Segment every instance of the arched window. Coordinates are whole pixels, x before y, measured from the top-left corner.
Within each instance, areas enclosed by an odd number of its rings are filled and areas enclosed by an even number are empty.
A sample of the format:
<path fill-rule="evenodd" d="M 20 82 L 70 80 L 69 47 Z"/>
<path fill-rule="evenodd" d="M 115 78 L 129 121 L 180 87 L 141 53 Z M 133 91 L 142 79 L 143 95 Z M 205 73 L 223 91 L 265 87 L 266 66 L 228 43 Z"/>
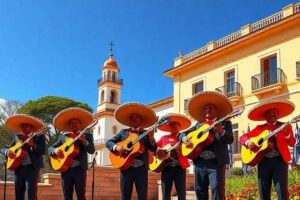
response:
<path fill-rule="evenodd" d="M 112 71 L 108 71 L 108 75 L 107 80 L 111 81 L 112 79 L 111 75 L 112 77 L 111 72 Z"/>
<path fill-rule="evenodd" d="M 118 132 L 117 127 L 117 126 L 114 125 L 112 128 L 112 132 L 113 134 L 117 134 L 117 130 Z"/>
<path fill-rule="evenodd" d="M 104 101 L 104 90 L 102 90 L 101 93 L 101 99 L 100 103 L 103 103 Z"/>
<path fill-rule="evenodd" d="M 112 81 L 115 82 L 116 80 L 116 72 L 113 71 L 112 74 Z"/>
<path fill-rule="evenodd" d="M 99 137 L 101 133 L 101 127 L 99 125 L 98 128 L 97 133 Z"/>
<path fill-rule="evenodd" d="M 116 95 L 115 91 L 111 91 L 110 98 L 110 103 L 116 103 Z"/>

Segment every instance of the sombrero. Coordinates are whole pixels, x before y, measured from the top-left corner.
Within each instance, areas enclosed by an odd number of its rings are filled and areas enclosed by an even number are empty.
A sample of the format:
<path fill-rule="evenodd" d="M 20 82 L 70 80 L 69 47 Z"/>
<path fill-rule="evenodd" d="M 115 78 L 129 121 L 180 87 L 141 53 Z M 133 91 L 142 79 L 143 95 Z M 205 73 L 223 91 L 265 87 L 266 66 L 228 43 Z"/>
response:
<path fill-rule="evenodd" d="M 43 122 L 36 118 L 28 115 L 26 114 L 16 114 L 11 116 L 5 121 L 5 125 L 10 129 L 17 132 L 21 133 L 23 132 L 21 126 L 21 124 L 29 124 L 33 126 L 33 131 L 35 132 L 40 129 L 45 127 L 45 125 Z"/>
<path fill-rule="evenodd" d="M 129 118 L 130 114 L 135 113 L 140 114 L 142 118 L 142 124 L 143 128 L 145 128 L 153 125 L 156 121 L 156 115 L 153 110 L 152 110 L 143 104 L 139 103 L 131 102 L 127 103 L 125 103 L 121 105 L 115 110 L 114 115 L 116 120 L 122 124 L 123 124 L 130 127 L 132 126 L 132 123 Z"/>
<path fill-rule="evenodd" d="M 173 122 L 176 122 L 180 124 L 179 132 L 180 131 L 181 131 L 188 128 L 189 126 L 190 128 L 191 122 L 186 116 L 180 114 L 170 113 L 171 114 L 164 115 L 162 118 L 168 117 L 170 120 L 169 122 L 163 125 L 158 127 L 158 129 L 163 131 L 170 132 L 171 130 L 169 125 Z"/>
<path fill-rule="evenodd" d="M 278 119 L 282 118 L 290 114 L 294 111 L 295 106 L 292 102 L 285 100 L 280 100 L 278 101 L 271 101 L 263 103 L 260 104 L 251 109 L 248 114 L 248 118 L 251 120 L 256 121 L 263 121 L 265 120 L 264 113 L 268 110 L 273 109 L 277 109 L 278 111 Z"/>
<path fill-rule="evenodd" d="M 189 115 L 195 119 L 196 120 L 200 122 L 205 120 L 204 107 L 205 105 L 210 104 L 214 104 L 217 108 L 218 113 L 218 117 L 221 118 L 228 114 L 232 112 L 233 108 L 231 103 L 229 99 L 223 95 L 219 93 L 212 91 L 205 91 L 197 94 L 192 97 L 189 101 L 187 106 L 188 108 Z"/>
<path fill-rule="evenodd" d="M 56 128 L 62 131 L 71 131 L 70 127 L 69 126 L 69 121 L 72 119 L 79 119 L 81 123 L 79 129 L 82 130 L 88 126 L 93 120 L 93 118 L 92 114 L 88 111 L 84 109 L 77 107 L 72 107 L 63 110 L 56 115 L 53 120 L 53 123 Z"/>

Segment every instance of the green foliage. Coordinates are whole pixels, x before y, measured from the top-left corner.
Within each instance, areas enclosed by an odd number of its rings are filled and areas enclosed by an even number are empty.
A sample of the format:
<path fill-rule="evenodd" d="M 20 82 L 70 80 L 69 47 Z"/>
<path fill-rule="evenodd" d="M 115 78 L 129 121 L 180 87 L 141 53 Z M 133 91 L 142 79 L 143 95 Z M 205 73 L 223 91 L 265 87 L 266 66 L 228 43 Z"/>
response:
<path fill-rule="evenodd" d="M 244 175 L 243 172 L 242 168 L 234 167 L 236 168 L 231 168 L 230 170 L 230 174 L 236 176 L 243 176 Z"/>
<path fill-rule="evenodd" d="M 5 126 L 4 125 L 0 125 L 0 137 L 1 135 L 0 139 L 1 137 L 0 144 L 0 148 L 4 147 L 6 145 L 10 144 L 12 141 L 15 134 L 14 132 L 9 129 Z"/>
<path fill-rule="evenodd" d="M 254 200 L 259 199 L 259 195 L 257 179 L 257 174 L 253 174 L 248 176 L 243 176 L 228 178 L 225 180 L 226 182 L 225 190 L 226 194 L 226 199 L 231 200 L 241 200 L 245 199 L 250 200 Z M 300 171 L 298 170 L 292 170 L 294 171 L 289 171 L 288 179 L 289 185 L 289 189 L 290 199 L 296 200 L 300 200 Z M 271 198 L 273 200 L 277 199 L 277 195 L 273 188 L 272 187 Z"/>
<path fill-rule="evenodd" d="M 59 112 L 64 109 L 71 107 L 79 107 L 87 110 L 91 112 L 93 111 L 86 103 L 78 102 L 68 98 L 52 96 L 48 96 L 35 100 L 31 100 L 24 104 L 18 111 L 18 113 L 23 113 L 31 115 L 36 117 L 48 124 L 51 124 L 54 116 Z"/>

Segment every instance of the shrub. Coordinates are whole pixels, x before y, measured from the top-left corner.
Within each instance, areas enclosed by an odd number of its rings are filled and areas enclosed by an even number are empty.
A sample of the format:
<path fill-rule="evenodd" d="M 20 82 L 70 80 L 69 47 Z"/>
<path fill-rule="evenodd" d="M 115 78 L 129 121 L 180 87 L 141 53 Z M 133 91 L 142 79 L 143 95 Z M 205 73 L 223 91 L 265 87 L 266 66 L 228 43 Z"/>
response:
<path fill-rule="evenodd" d="M 236 176 L 240 176 L 244 175 L 242 168 L 235 167 L 237 168 L 231 168 L 230 170 L 230 174 Z"/>

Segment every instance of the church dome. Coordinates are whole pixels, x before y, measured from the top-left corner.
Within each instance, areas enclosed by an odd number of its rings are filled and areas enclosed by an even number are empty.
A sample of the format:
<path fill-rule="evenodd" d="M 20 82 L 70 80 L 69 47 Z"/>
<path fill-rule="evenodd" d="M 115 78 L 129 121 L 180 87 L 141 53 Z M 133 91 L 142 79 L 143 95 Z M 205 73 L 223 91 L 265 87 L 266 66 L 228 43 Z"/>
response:
<path fill-rule="evenodd" d="M 111 66 L 109 67 L 114 67 L 118 68 L 117 62 L 113 59 L 113 55 L 111 53 L 110 56 L 108 60 L 106 60 L 103 66 L 104 67 Z"/>

